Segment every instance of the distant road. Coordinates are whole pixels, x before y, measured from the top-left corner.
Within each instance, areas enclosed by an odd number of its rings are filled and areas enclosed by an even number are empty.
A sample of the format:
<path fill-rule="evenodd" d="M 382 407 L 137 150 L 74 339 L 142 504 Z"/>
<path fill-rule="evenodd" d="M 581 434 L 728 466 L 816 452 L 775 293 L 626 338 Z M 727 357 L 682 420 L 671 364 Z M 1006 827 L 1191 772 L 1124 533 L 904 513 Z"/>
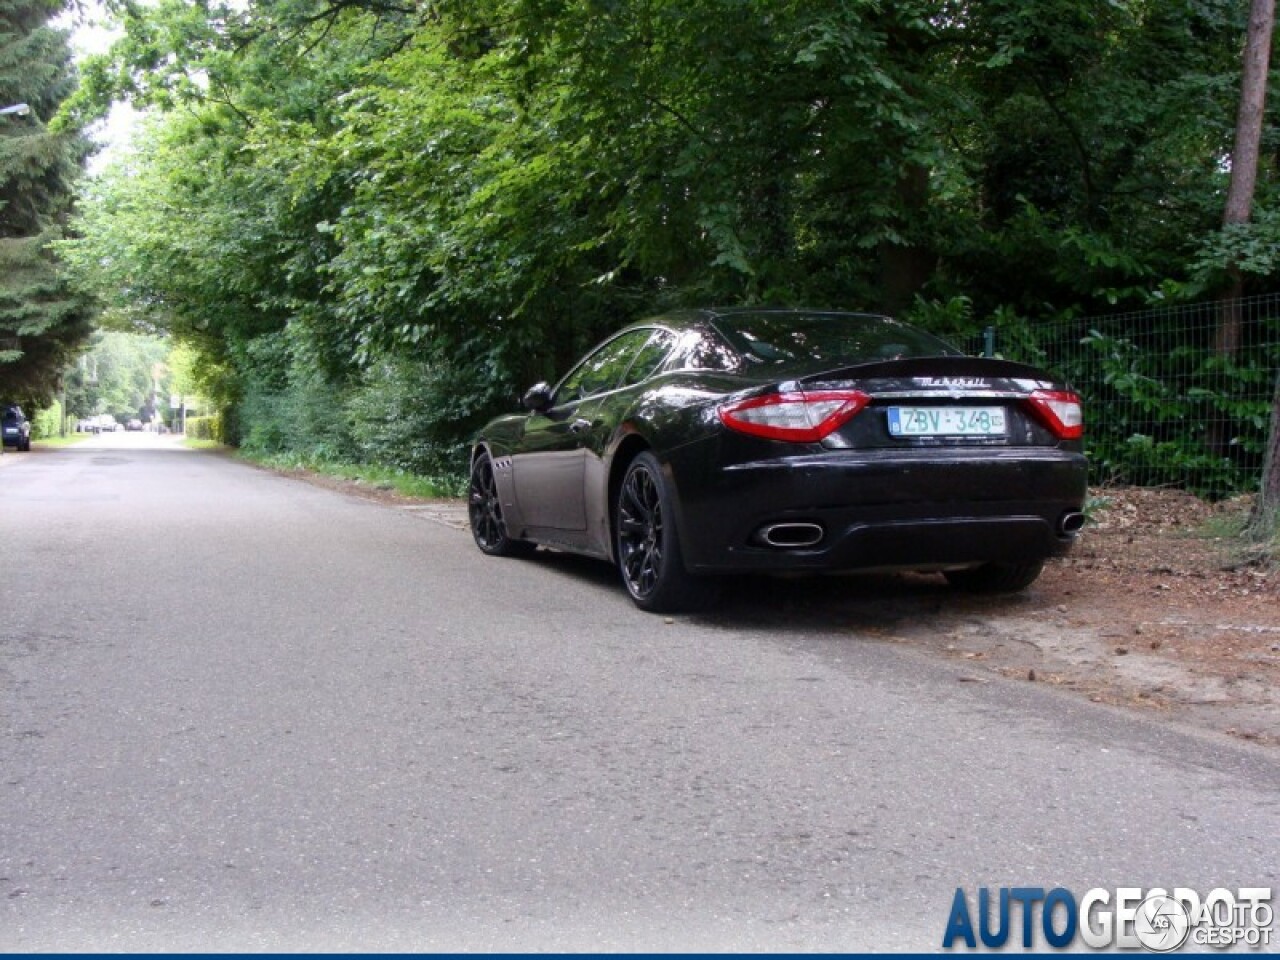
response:
<path fill-rule="evenodd" d="M 369 950 L 731 950 L 764 951 L 938 950 L 956 888 L 1015 887 L 1280 887 L 1280 762 L 1263 750 L 1061 697 L 1041 684 L 958 683 L 962 670 L 876 638 L 875 620 L 792 608 L 765 590 L 735 593 L 720 613 L 668 621 L 636 611 L 607 567 L 551 556 L 513 562 L 482 557 L 466 533 L 419 510 L 381 505 L 263 472 L 221 455 L 187 451 L 168 438 L 120 432 L 64 449 L 0 457 L 0 722 L 0 949 L 12 951 Z"/>

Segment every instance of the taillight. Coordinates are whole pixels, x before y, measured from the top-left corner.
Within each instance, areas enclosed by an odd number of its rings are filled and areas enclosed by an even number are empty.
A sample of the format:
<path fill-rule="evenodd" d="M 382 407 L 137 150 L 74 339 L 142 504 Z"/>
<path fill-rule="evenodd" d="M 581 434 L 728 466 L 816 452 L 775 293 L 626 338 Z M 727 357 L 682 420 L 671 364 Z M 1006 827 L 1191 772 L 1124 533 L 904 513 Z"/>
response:
<path fill-rule="evenodd" d="M 1027 398 L 1033 410 L 1044 424 L 1057 438 L 1065 440 L 1080 439 L 1083 435 L 1083 408 L 1079 396 L 1070 391 L 1036 391 Z"/>
<path fill-rule="evenodd" d="M 720 407 L 718 411 L 721 422 L 735 431 L 771 439 L 795 442 L 818 442 L 851 419 L 869 403 L 871 398 L 861 391 L 833 390 L 814 392 L 788 392 L 757 397 Z"/>

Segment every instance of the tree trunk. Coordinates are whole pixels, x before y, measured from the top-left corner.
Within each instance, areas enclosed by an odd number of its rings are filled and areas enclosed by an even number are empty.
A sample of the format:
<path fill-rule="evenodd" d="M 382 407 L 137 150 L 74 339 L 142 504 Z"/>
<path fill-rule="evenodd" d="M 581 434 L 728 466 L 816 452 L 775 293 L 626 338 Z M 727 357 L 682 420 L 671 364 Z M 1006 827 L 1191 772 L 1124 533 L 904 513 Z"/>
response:
<path fill-rule="evenodd" d="M 1280 532 L 1280 375 L 1278 375 L 1274 394 L 1269 437 L 1263 465 L 1261 484 L 1249 524 L 1249 533 L 1258 541 L 1269 541 Z"/>
<path fill-rule="evenodd" d="M 879 246 L 881 277 L 881 310 L 890 315 L 900 314 L 912 304 L 915 296 L 927 282 L 936 267 L 937 257 L 935 251 L 914 243 L 904 244 L 882 241 Z M 930 188 L 928 169 L 920 164 L 911 163 L 903 170 L 896 186 L 897 201 L 902 212 L 901 222 L 905 231 L 909 222 L 920 219 L 928 205 Z"/>
<path fill-rule="evenodd" d="M 1243 58 L 1241 93 L 1232 156 L 1229 189 L 1223 219 L 1224 226 L 1249 223 L 1255 193 L 1275 11 L 1275 0 L 1252 0 L 1250 17 Z M 1243 279 L 1237 265 L 1233 263 L 1228 268 L 1230 280 L 1227 294 L 1228 306 L 1221 312 L 1215 344 L 1221 354 L 1234 355 L 1239 345 L 1240 311 L 1229 302 L 1238 299 L 1243 289 Z"/>
<path fill-rule="evenodd" d="M 1249 223 L 1256 185 L 1275 12 L 1275 0 L 1252 0 L 1243 59 L 1241 93 L 1232 156 L 1230 181 L 1223 222 L 1227 226 Z M 1219 311 L 1213 346 L 1218 355 L 1230 359 L 1236 358 L 1242 336 L 1242 322 L 1239 300 L 1243 292 L 1243 277 L 1237 263 L 1228 264 L 1229 285 Z M 1222 455 L 1226 452 L 1230 431 L 1227 424 L 1214 420 L 1209 425 L 1208 444 L 1214 453 Z"/>
<path fill-rule="evenodd" d="M 1252 0 L 1250 18 L 1243 59 L 1242 85 L 1232 158 L 1230 183 L 1224 216 L 1224 225 L 1247 223 L 1250 218 L 1256 182 L 1275 9 L 1275 0 Z"/>
<path fill-rule="evenodd" d="M 1245 52 L 1241 100 L 1238 118 L 1230 187 L 1224 218 L 1225 225 L 1249 222 L 1255 185 L 1275 10 L 1275 0 L 1253 0 Z M 1249 530 L 1257 539 L 1269 539 L 1280 525 L 1280 381 L 1278 375 L 1262 479 Z M 1233 330 L 1219 328 L 1217 342 L 1224 346 L 1233 346 L 1239 343 L 1239 311 L 1232 311 Z M 1238 270 L 1233 266 L 1233 285 L 1239 290 Z"/>

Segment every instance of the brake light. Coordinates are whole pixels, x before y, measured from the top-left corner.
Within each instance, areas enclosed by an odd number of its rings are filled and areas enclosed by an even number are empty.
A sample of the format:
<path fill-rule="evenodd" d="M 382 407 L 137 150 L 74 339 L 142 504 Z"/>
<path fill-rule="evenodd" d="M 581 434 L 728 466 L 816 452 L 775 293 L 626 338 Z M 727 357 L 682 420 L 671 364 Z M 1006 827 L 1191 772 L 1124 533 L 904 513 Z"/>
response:
<path fill-rule="evenodd" d="M 814 392 L 790 392 L 757 397 L 719 407 L 718 412 L 722 424 L 736 431 L 765 438 L 793 442 L 818 442 L 850 420 L 870 402 L 871 397 L 861 391 L 843 390 Z"/>
<path fill-rule="evenodd" d="M 1057 438 L 1065 440 L 1080 439 L 1083 435 L 1083 410 L 1081 400 L 1077 394 L 1067 391 L 1036 391 L 1027 398 L 1033 410 L 1041 421 Z"/>

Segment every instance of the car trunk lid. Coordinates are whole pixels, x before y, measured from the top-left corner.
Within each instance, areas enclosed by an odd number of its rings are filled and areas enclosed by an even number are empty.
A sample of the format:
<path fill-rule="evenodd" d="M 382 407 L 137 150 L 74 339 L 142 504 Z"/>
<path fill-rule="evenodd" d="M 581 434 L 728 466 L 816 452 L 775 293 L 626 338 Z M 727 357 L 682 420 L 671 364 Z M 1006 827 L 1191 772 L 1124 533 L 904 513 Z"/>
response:
<path fill-rule="evenodd" d="M 853 365 L 805 377 L 795 383 L 804 392 L 856 390 L 870 397 L 864 409 L 822 440 L 831 449 L 894 447 L 963 446 L 1053 446 L 1080 439 L 1082 428 L 1079 400 L 1065 385 L 1046 380 L 1044 372 L 1023 364 L 1003 360 L 966 357 L 907 358 Z"/>

